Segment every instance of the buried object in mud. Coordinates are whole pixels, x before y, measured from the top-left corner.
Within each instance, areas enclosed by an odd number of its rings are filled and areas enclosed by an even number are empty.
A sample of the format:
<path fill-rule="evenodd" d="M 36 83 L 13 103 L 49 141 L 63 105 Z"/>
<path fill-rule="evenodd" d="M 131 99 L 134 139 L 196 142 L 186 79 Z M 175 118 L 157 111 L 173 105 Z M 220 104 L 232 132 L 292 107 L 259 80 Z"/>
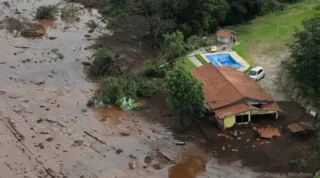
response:
<path fill-rule="evenodd" d="M 275 137 L 280 137 L 281 135 L 278 128 L 274 128 L 270 127 L 266 128 L 259 128 L 253 127 L 253 130 L 257 132 L 258 133 L 260 137 L 265 138 L 273 139 L 271 138 Z"/>
<path fill-rule="evenodd" d="M 315 131 L 316 129 L 315 125 L 311 122 L 296 122 L 288 125 L 287 126 L 292 133 L 305 132 L 311 131 Z"/>

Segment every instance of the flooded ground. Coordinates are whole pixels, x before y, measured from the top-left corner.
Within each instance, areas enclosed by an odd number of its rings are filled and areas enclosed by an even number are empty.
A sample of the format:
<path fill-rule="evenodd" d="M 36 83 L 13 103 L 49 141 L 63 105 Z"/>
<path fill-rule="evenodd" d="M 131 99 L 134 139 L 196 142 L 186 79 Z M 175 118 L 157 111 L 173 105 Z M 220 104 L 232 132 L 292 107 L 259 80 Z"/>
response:
<path fill-rule="evenodd" d="M 85 105 L 95 89 L 95 84 L 86 80 L 82 61 L 87 61 L 92 54 L 91 50 L 86 50 L 101 33 L 107 33 L 106 25 L 96 10 L 89 10 L 82 8 L 79 17 L 79 22 L 65 23 L 58 16 L 55 22 L 39 22 L 45 26 L 46 33 L 42 38 L 32 39 L 27 39 L 21 36 L 19 32 L 25 27 L 19 23 L 10 31 L 8 19 L 13 18 L 23 23 L 40 23 L 33 19 L 38 6 L 46 4 L 54 4 L 61 8 L 70 4 L 57 0 L 9 0 L 0 2 L 0 17 L 1 24 L 0 39 L 0 80 L 1 84 L 0 93 L 0 166 L 1 178 L 38 178 L 42 177 L 61 178 L 98 178 L 115 177 L 119 178 L 132 177 L 168 177 L 172 178 L 189 177 L 233 177 L 232 175 L 239 177 L 254 177 L 258 175 L 247 169 L 243 169 L 241 165 L 218 165 L 216 160 L 211 158 L 196 146 L 190 143 L 184 146 L 176 146 L 174 135 L 160 124 L 147 122 L 149 116 L 140 116 L 135 113 L 123 113 L 117 108 L 107 108 L 99 110 L 91 110 Z M 94 31 L 85 24 L 92 19 L 98 26 Z M 148 111 L 147 106 L 143 110 Z"/>

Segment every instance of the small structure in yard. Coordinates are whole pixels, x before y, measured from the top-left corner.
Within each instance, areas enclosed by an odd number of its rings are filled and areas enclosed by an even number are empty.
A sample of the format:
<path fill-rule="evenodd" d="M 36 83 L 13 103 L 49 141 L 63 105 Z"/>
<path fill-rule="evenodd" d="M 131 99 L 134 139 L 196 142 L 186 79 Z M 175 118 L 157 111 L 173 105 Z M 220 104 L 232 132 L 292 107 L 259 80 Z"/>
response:
<path fill-rule="evenodd" d="M 225 44 L 231 44 L 235 43 L 235 32 L 234 32 L 231 30 L 227 30 L 221 29 L 223 30 L 219 30 L 216 34 L 218 43 Z"/>
<path fill-rule="evenodd" d="M 280 109 L 271 96 L 267 93 L 253 80 L 247 75 L 230 66 L 215 67 L 212 63 L 208 63 L 197 68 L 192 71 L 195 76 L 204 83 L 204 93 L 206 101 L 206 108 L 214 113 L 214 120 L 216 120 L 220 128 L 224 130 L 231 127 L 236 124 L 248 124 L 255 116 L 269 114 L 278 119 L 278 113 Z"/>

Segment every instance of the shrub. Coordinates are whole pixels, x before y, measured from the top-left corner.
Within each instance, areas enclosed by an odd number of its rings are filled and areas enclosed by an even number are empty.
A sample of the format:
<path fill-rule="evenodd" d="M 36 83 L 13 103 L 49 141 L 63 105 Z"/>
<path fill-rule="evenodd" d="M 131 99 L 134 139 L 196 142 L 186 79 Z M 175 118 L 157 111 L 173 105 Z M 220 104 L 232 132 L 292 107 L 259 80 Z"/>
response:
<path fill-rule="evenodd" d="M 117 77 L 108 77 L 104 78 L 101 82 L 101 89 L 96 95 L 93 99 L 94 100 L 87 103 L 91 104 L 95 102 L 94 101 L 95 101 L 101 102 L 105 105 L 119 104 L 120 100 L 124 97 L 128 99 L 131 99 L 135 101 L 140 98 L 148 98 L 152 96 L 158 89 L 160 85 L 159 84 L 158 80 L 149 79 L 137 74 L 133 75 Z"/>
<path fill-rule="evenodd" d="M 320 171 L 319 171 L 315 174 L 314 178 L 320 178 Z"/>
<path fill-rule="evenodd" d="M 112 69 L 116 69 L 120 74 L 123 74 L 121 67 L 122 62 L 121 59 L 115 57 L 111 55 L 107 49 L 103 48 L 102 48 L 98 50 L 92 55 L 93 60 L 91 70 L 91 74 L 96 77 L 104 75 L 108 75 L 111 71 Z"/>
<path fill-rule="evenodd" d="M 44 5 L 37 8 L 36 16 L 36 19 L 47 19 L 51 20 L 55 19 L 55 16 L 57 12 L 57 7 L 53 5 L 49 5 L 45 6 Z"/>
<path fill-rule="evenodd" d="M 306 167 L 306 161 L 302 158 L 298 158 L 300 159 L 294 159 L 290 160 L 290 165 L 293 167 L 298 169 Z"/>
<path fill-rule="evenodd" d="M 198 55 L 195 55 L 198 60 L 203 64 L 207 64 L 208 63 L 207 60 L 205 60 L 200 54 L 196 54 Z"/>
<path fill-rule="evenodd" d="M 159 78 L 163 78 L 164 77 L 167 70 L 168 70 L 168 66 L 166 61 L 162 59 L 156 59 L 154 60 L 146 60 L 144 63 L 143 74 L 147 77 Z"/>
<path fill-rule="evenodd" d="M 70 6 L 72 7 L 65 7 L 60 10 L 61 14 L 61 19 L 68 22 L 73 21 L 77 21 L 78 11 L 80 9 L 73 7 L 75 6 Z"/>

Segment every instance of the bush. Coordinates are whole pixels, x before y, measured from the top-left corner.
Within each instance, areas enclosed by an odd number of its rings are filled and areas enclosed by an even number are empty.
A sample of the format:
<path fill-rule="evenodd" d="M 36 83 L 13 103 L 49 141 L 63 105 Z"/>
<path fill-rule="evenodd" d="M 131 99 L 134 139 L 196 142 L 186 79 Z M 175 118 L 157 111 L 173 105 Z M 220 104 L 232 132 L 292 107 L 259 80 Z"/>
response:
<path fill-rule="evenodd" d="M 61 12 L 61 19 L 68 22 L 76 21 L 80 20 L 78 18 L 77 20 L 78 12 L 79 9 L 74 7 L 75 6 L 70 6 L 72 7 L 65 7 L 60 10 Z"/>
<path fill-rule="evenodd" d="M 164 77 L 167 70 L 168 70 L 169 66 L 168 66 L 166 61 L 162 59 L 157 59 L 153 60 L 146 60 L 144 63 L 143 71 L 143 75 L 145 75 L 147 77 L 159 78 L 163 78 Z"/>
<path fill-rule="evenodd" d="M 93 99 L 94 101 L 103 102 L 104 105 L 108 105 L 119 104 L 120 100 L 124 97 L 135 101 L 140 98 L 148 98 L 152 96 L 158 89 L 160 85 L 158 81 L 159 80 L 151 80 L 140 75 L 136 74 L 135 75 L 116 77 L 110 77 L 104 78 L 101 82 L 101 89 L 96 95 Z M 90 100 L 89 104 L 95 103 L 91 101 Z"/>
<path fill-rule="evenodd" d="M 91 74 L 96 77 L 102 76 L 105 75 L 109 75 L 111 71 L 115 69 L 116 71 L 117 69 L 118 73 L 123 74 L 122 67 L 121 69 L 122 63 L 121 59 L 120 59 L 115 56 L 111 55 L 107 49 L 103 48 L 102 48 L 98 50 L 92 55 L 93 60 L 91 70 Z"/>
<path fill-rule="evenodd" d="M 306 167 L 306 161 L 302 158 L 298 158 L 300 159 L 294 159 L 290 160 L 290 164 L 293 168 L 297 168 L 298 169 Z"/>
<path fill-rule="evenodd" d="M 207 64 L 208 63 L 207 60 L 205 60 L 200 54 L 196 54 L 198 55 L 195 55 L 198 60 L 203 64 Z"/>
<path fill-rule="evenodd" d="M 315 174 L 314 178 L 320 178 L 320 171 L 319 171 Z"/>
<path fill-rule="evenodd" d="M 53 5 L 49 5 L 45 6 L 41 6 L 37 8 L 36 17 L 36 19 L 47 19 L 51 20 L 55 19 L 55 16 L 57 12 L 57 7 Z"/>

